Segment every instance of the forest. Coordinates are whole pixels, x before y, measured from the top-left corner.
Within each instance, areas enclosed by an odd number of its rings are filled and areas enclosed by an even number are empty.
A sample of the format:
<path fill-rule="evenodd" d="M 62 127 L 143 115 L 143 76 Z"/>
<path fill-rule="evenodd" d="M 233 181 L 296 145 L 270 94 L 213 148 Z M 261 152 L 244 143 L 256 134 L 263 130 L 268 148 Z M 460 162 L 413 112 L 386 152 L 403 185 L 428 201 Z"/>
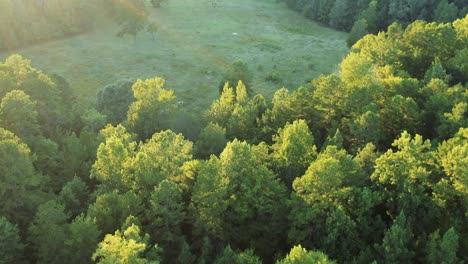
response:
<path fill-rule="evenodd" d="M 251 77 L 252 70 L 236 61 L 213 88 L 219 94 L 206 109 L 196 112 L 184 105 L 176 91 L 171 89 L 171 81 L 159 76 L 134 80 L 123 79 L 107 84 L 95 93 L 92 107 L 86 107 L 67 78 L 34 67 L 34 61 L 13 52 L 0 63 L 0 233 L 0 263 L 160 263 L 233 264 L 368 263 L 468 263 L 468 16 L 464 1 L 293 1 L 287 0 L 277 8 L 292 8 L 311 18 L 340 29 L 353 31 L 356 24 L 372 7 L 379 13 L 375 30 L 368 30 L 354 42 L 335 73 L 323 74 L 298 87 L 278 88 L 271 82 L 274 92 L 271 98 L 257 91 Z M 104 4 L 109 17 L 119 25 L 120 33 L 133 35 L 153 24 L 137 19 L 145 3 L 162 10 L 172 2 L 113 1 L 7 1 L 0 1 L 0 20 L 0 49 L 13 49 L 38 42 L 67 37 L 100 25 L 102 18 L 78 19 Z M 360 7 L 344 8 L 354 13 L 343 19 L 343 28 L 331 22 L 331 12 L 313 8 L 325 3 L 337 13 L 338 5 L 356 3 Z M 392 17 L 399 2 L 424 3 L 403 17 Z M 36 12 L 49 12 L 37 25 L 30 24 Z M 450 16 L 441 10 L 455 10 Z"/>
<path fill-rule="evenodd" d="M 290 8 L 301 13 L 306 17 L 324 24 L 339 30 L 352 31 L 347 41 L 350 47 L 364 36 L 370 33 L 375 34 L 385 29 L 394 22 L 396 22 L 405 27 L 416 20 L 434 21 L 440 23 L 445 22 L 451 22 L 458 18 L 462 18 L 468 14 L 468 0 L 330 0 L 280 0 L 285 2 Z"/>

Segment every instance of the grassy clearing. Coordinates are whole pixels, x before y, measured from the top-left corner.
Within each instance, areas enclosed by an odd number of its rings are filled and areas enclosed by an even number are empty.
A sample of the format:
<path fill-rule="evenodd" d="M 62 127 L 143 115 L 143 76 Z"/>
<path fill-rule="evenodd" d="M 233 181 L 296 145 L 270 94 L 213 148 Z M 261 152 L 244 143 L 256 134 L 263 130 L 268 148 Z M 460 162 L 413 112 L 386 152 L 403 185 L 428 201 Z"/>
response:
<path fill-rule="evenodd" d="M 339 62 L 348 51 L 345 44 L 346 34 L 323 27 L 302 17 L 273 0 L 218 0 L 217 8 L 213 7 L 210 0 L 172 0 L 159 9 L 152 11 L 152 18 L 160 25 L 154 42 L 149 33 L 141 33 L 135 40 L 131 37 L 116 38 L 117 27 L 110 25 L 103 26 L 90 33 L 66 39 L 46 43 L 18 50 L 14 52 L 32 59 L 34 66 L 50 73 L 58 73 L 68 80 L 84 104 L 94 102 L 96 90 L 105 85 L 124 78 L 136 79 L 160 76 L 166 78 L 166 88 L 175 90 L 178 100 L 183 100 L 186 106 L 195 111 L 205 110 L 218 95 L 217 86 L 228 65 L 237 60 L 246 62 L 253 74 L 253 90 L 269 97 L 277 89 L 283 86 L 293 89 L 305 84 L 306 81 L 323 73 L 335 72 Z M 267 77 L 273 73 L 279 81 L 268 81 Z M 2 61 L 12 52 L 0 54 Z"/>

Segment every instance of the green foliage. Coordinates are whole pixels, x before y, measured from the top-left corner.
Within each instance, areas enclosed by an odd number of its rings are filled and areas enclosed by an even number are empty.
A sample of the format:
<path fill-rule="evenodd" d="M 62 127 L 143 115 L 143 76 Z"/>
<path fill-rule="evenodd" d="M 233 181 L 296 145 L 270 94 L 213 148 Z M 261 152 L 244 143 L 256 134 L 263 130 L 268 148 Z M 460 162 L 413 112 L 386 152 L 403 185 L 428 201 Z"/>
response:
<path fill-rule="evenodd" d="M 425 74 L 424 79 L 424 83 L 428 83 L 433 79 L 439 79 L 445 81 L 447 84 L 450 80 L 450 76 L 449 76 L 441 63 L 437 57 L 436 59 L 432 64 Z"/>
<path fill-rule="evenodd" d="M 450 3 L 449 4 L 447 0 L 441 0 L 434 11 L 434 20 L 437 22 L 450 22 L 455 20 L 458 16 L 458 8 L 454 3 Z"/>
<path fill-rule="evenodd" d="M 356 42 L 366 35 L 369 34 L 368 23 L 366 19 L 359 19 L 354 23 L 347 40 L 347 43 L 348 47 L 352 47 Z"/>
<path fill-rule="evenodd" d="M 336 263 L 333 261 L 328 259 L 328 257 L 323 253 L 319 251 L 309 251 L 304 248 L 300 245 L 293 247 L 290 252 L 285 258 L 281 260 L 276 262 L 276 264 L 302 264 L 317 263 L 324 264 L 331 263 L 329 264 Z"/>
<path fill-rule="evenodd" d="M 78 136 L 74 132 L 62 134 L 61 139 L 58 143 L 60 149 L 59 149 L 63 164 L 67 164 L 62 169 L 62 175 L 68 178 L 76 175 L 84 179 L 88 178 L 91 167 L 94 162 L 99 143 L 97 139 L 97 134 L 84 128 Z"/>
<path fill-rule="evenodd" d="M 304 176 L 296 179 L 293 183 L 293 191 L 291 195 L 291 212 L 289 216 L 291 227 L 288 235 L 290 242 L 320 249 L 330 253 L 334 257 L 342 261 L 352 258 L 356 253 L 359 242 L 359 230 L 363 227 L 356 225 L 360 218 L 364 218 L 365 212 L 373 207 L 376 198 L 367 190 L 357 188 L 363 185 L 365 179 L 357 162 L 343 150 L 339 150 L 336 146 L 328 146 L 323 152 L 319 154 L 316 160 L 311 163 Z M 350 201 L 357 201 L 362 200 L 357 208 Z M 364 206 L 366 211 L 362 211 Z"/>
<path fill-rule="evenodd" d="M 174 107 L 175 96 L 173 91 L 164 89 L 164 79 L 160 78 L 152 78 L 144 81 L 140 80 L 136 81 L 132 88 L 136 101 L 131 104 L 129 109 L 127 118 L 129 126 L 141 139 L 148 139 L 155 133 L 169 126 L 169 120 Z"/>
<path fill-rule="evenodd" d="M 144 29 L 148 21 L 148 13 L 145 9 L 144 0 L 131 0 L 129 1 L 117 1 L 115 9 L 115 18 L 116 22 L 120 25 L 120 29 L 115 35 L 119 37 L 123 37 L 128 34 L 136 37 L 137 34 Z"/>
<path fill-rule="evenodd" d="M 210 155 L 219 155 L 225 147 L 227 143 L 226 136 L 226 130 L 222 127 L 217 124 L 213 123 L 209 123 L 201 132 L 198 140 L 195 145 L 195 149 L 198 156 L 202 158 L 209 158 Z"/>
<path fill-rule="evenodd" d="M 223 127 L 226 125 L 234 109 L 236 101 L 236 97 L 233 88 L 230 87 L 228 83 L 226 83 L 220 96 L 217 100 L 213 102 L 210 109 L 207 113 L 207 119 L 210 121 Z"/>
<path fill-rule="evenodd" d="M 467 14 L 463 10 L 467 4 L 462 1 L 456 1 L 438 0 L 431 1 L 423 0 L 415 0 L 411 1 L 405 0 L 381 0 L 377 1 L 365 0 L 356 1 L 338 0 L 331 1 L 319 0 L 282 0 L 291 8 L 302 13 L 306 17 L 321 23 L 326 23 L 335 29 L 344 30 L 349 30 L 353 24 L 362 19 L 365 20 L 372 26 L 371 33 L 376 33 L 384 29 L 393 22 L 397 22 L 405 26 L 417 20 L 444 22 L 450 22 Z"/>
<path fill-rule="evenodd" d="M 77 106 L 66 81 L 59 76 L 49 77 L 31 66 L 30 62 L 15 54 L 0 65 L 0 216 L 0 262 L 69 263 L 228 263 L 333 263 L 329 258 L 346 263 L 406 263 L 410 262 L 457 263 L 467 259 L 468 229 L 466 224 L 468 197 L 467 165 L 468 149 L 467 92 L 464 72 L 468 26 L 466 17 L 448 25 L 417 21 L 405 29 L 395 24 L 377 35 L 368 35 L 356 43 L 341 65 L 340 75 L 322 76 L 291 92 L 284 88 L 277 91 L 269 105 L 261 94 L 251 97 L 241 80 L 234 89 L 227 84 L 206 115 L 207 125 L 196 144 L 197 155 L 207 160 L 193 160 L 192 144 L 185 136 L 196 139 L 199 129 L 190 122 L 183 130 L 180 125 L 196 116 L 184 108 L 173 117 L 174 93 L 163 88 L 164 80 L 157 78 L 137 82 L 130 91 L 129 86 L 109 88 L 100 93 L 101 112 L 118 113 L 113 122 L 121 122 L 123 113 L 129 108 L 124 125 L 109 125 L 97 133 L 106 123 L 106 116 L 94 109 Z M 298 2 L 307 5 L 305 15 L 345 28 L 349 18 L 374 20 L 376 28 L 382 27 L 384 17 L 409 22 L 416 17 L 430 18 L 432 7 L 420 1 L 302 1 L 287 0 L 292 7 Z M 308 251 L 300 246 L 294 247 L 284 260 L 279 260 L 289 245 L 300 245 L 318 251 Z M 169 126 L 186 136 L 164 129 Z M 20 237 L 28 242 L 25 249 Z"/>
<path fill-rule="evenodd" d="M 352 5 L 352 1 L 344 0 L 336 0 L 331 10 L 330 9 L 329 20 L 329 25 L 334 28 L 340 30 L 347 30 L 351 29 L 353 12 L 354 12 Z"/>
<path fill-rule="evenodd" d="M 413 261 L 415 253 L 412 249 L 411 246 L 412 233 L 410 228 L 408 228 L 407 220 L 405 215 L 402 211 L 394 221 L 390 228 L 386 231 L 381 245 L 377 246 L 377 247 L 380 252 L 383 262 L 388 263 L 400 263 L 404 262 L 409 263 Z"/>
<path fill-rule="evenodd" d="M 64 242 L 64 245 L 67 251 L 66 256 L 68 262 L 76 264 L 83 263 L 91 263 L 91 257 L 93 253 L 97 247 L 99 240 L 101 234 L 96 225 L 89 218 L 85 218 L 82 216 L 78 216 L 80 217 L 75 218 L 71 223 L 67 225 L 67 238 Z"/>
<path fill-rule="evenodd" d="M 421 21 L 417 21 L 406 28 L 402 36 L 404 39 L 404 50 L 420 50 L 423 52 L 415 53 L 417 52 L 404 53 L 401 59 L 404 69 L 413 76 L 420 78 L 424 77 L 424 74 L 436 58 L 439 58 L 441 62 L 445 62 L 450 58 L 454 56 L 454 53 L 458 48 L 456 36 L 456 32 L 451 24 L 444 24 L 428 23 Z"/>
<path fill-rule="evenodd" d="M 39 263 L 59 263 L 68 256 L 64 245 L 66 238 L 66 224 L 68 217 L 64 211 L 64 206 L 54 200 L 48 202 L 39 206 L 33 221 L 29 228 L 29 241 L 33 244 Z"/>
<path fill-rule="evenodd" d="M 260 123 L 262 127 L 263 140 L 270 142 L 273 134 L 275 134 L 279 129 L 284 127 L 288 122 L 291 123 L 297 120 L 302 119 L 307 120 L 309 126 L 317 121 L 318 115 L 313 106 L 315 102 L 309 89 L 301 87 L 291 93 L 285 88 L 282 88 L 276 91 L 272 99 L 271 106 L 266 109 L 263 114 Z M 320 134 L 314 130 L 313 132 L 314 136 Z M 320 126 L 314 127 L 317 129 L 322 127 Z"/>
<path fill-rule="evenodd" d="M 182 193 L 178 188 L 176 184 L 168 180 L 164 180 L 156 187 L 152 193 L 149 201 L 150 207 L 146 214 L 147 214 L 147 219 L 150 221 L 149 230 L 151 230 L 151 234 L 155 236 L 155 239 L 161 247 L 165 249 L 163 253 L 163 259 L 169 261 L 177 257 L 177 246 L 182 235 L 181 228 L 182 224 L 185 220 L 186 216 L 185 209 L 185 205 L 182 199 Z"/>
<path fill-rule="evenodd" d="M 441 180 L 450 185 L 456 192 L 459 195 L 468 202 L 468 181 L 467 174 L 468 168 L 467 164 L 468 156 L 468 128 L 461 128 L 458 133 L 456 133 L 454 137 L 440 144 L 437 151 L 437 159 L 447 177 Z"/>
<path fill-rule="evenodd" d="M 11 223 L 4 217 L 0 217 L 0 263 L 3 264 L 16 263 L 20 261 L 22 257 L 24 246 L 20 239 L 19 230 L 17 226 Z"/>
<path fill-rule="evenodd" d="M 239 253 L 234 252 L 229 245 L 224 250 L 222 254 L 218 257 L 214 263 L 217 264 L 258 264 L 262 263 L 260 259 L 256 256 L 255 255 L 252 250 L 249 250 Z"/>
<path fill-rule="evenodd" d="M 35 108 L 36 105 L 27 94 L 20 90 L 14 90 L 9 92 L 2 98 L 0 106 L 0 123 L 2 127 L 14 133 L 30 146 L 41 134 L 37 119 L 38 114 Z"/>
<path fill-rule="evenodd" d="M 96 109 L 100 112 L 106 115 L 109 123 L 116 125 L 126 119 L 129 107 L 135 100 L 132 89 L 133 82 L 129 80 L 121 80 L 106 86 L 98 91 L 97 98 Z"/>
<path fill-rule="evenodd" d="M 117 190 L 97 196 L 96 201 L 88 207 L 87 214 L 97 225 L 103 234 L 110 234 L 119 228 L 130 215 L 139 215 L 142 211 L 142 199 L 133 192 L 129 192 L 122 194 L 118 194 Z"/>
<path fill-rule="evenodd" d="M 196 256 L 191 253 L 189 244 L 185 241 L 183 241 L 180 252 L 179 257 L 178 255 L 176 264 L 190 264 L 195 263 L 196 259 Z"/>
<path fill-rule="evenodd" d="M 232 139 L 236 138 L 241 139 L 252 139 L 254 142 L 256 138 L 252 138 L 256 130 L 259 117 L 262 115 L 266 107 L 264 96 L 258 95 L 250 99 L 246 87 L 242 81 L 238 81 L 235 90 L 229 86 L 229 83 L 226 83 L 221 94 L 219 99 L 214 102 L 206 114 L 207 120 L 226 128 L 227 138 Z"/>
<path fill-rule="evenodd" d="M 268 169 L 258 161 L 249 144 L 236 140 L 227 145 L 219 158 L 212 156 L 209 161 L 202 164 L 196 180 L 192 197 L 192 207 L 195 211 L 195 215 L 198 229 L 205 230 L 209 235 L 226 241 L 236 248 L 244 248 L 250 245 L 259 256 L 272 256 L 271 248 L 275 248 L 280 243 L 284 228 L 284 217 L 286 190 Z"/>
<path fill-rule="evenodd" d="M 282 78 L 280 74 L 277 72 L 272 72 L 268 74 L 265 78 L 266 81 L 271 81 L 269 82 L 277 83 L 277 84 L 282 82 Z"/>
<path fill-rule="evenodd" d="M 334 75 L 323 76 L 322 75 L 311 83 L 313 90 L 312 97 L 314 101 L 314 107 L 317 111 L 319 115 L 323 120 L 323 124 L 326 128 L 328 133 L 330 133 L 335 130 L 337 124 L 333 121 L 340 118 L 343 114 L 344 109 L 347 98 L 350 94 L 338 76 Z"/>
<path fill-rule="evenodd" d="M 450 228 L 441 238 L 439 230 L 431 234 L 429 242 L 426 249 L 427 251 L 427 261 L 432 264 L 439 263 L 444 263 L 448 264 L 453 263 L 459 263 L 459 260 L 457 258 L 457 252 L 459 247 L 458 240 L 458 236 L 456 232 L 453 228 Z"/>
<path fill-rule="evenodd" d="M 131 183 L 131 179 L 129 179 L 125 173 L 124 169 L 130 158 L 134 156 L 136 144 L 133 140 L 134 136 L 126 132 L 126 130 L 123 126 L 119 125 L 116 127 L 108 126 L 100 132 L 106 138 L 104 142 L 99 145 L 96 160 L 92 167 L 90 178 L 94 178 L 101 183 L 99 187 L 104 191 L 111 191 L 115 189 L 120 190 L 128 189 L 128 187 Z"/>
<path fill-rule="evenodd" d="M 278 135 L 273 137 L 274 144 L 271 147 L 273 151 L 271 155 L 277 171 L 279 171 L 281 176 L 283 177 L 288 186 L 290 186 L 295 178 L 303 174 L 317 154 L 317 150 L 314 144 L 314 138 L 307 125 L 304 120 L 297 120 L 291 124 L 287 122 L 286 126 L 278 131 Z"/>
<path fill-rule="evenodd" d="M 79 178 L 75 176 L 72 180 L 64 185 L 58 196 L 59 201 L 63 204 L 66 212 L 73 218 L 79 215 L 85 210 L 88 203 L 89 196 L 89 192 L 88 187 L 85 182 Z"/>
<path fill-rule="evenodd" d="M 43 201 L 44 195 L 40 189 L 43 179 L 36 174 L 33 166 L 31 152 L 27 145 L 22 142 L 19 138 L 9 131 L 0 127 L 0 198 L 3 202 L 0 205 L 0 215 L 7 217 L 12 221 L 19 224 L 22 228 L 27 224 L 28 220 L 33 215 L 37 205 Z"/>
<path fill-rule="evenodd" d="M 183 176 L 184 164 L 192 159 L 192 142 L 185 140 L 182 134 L 176 134 L 169 130 L 154 134 L 152 138 L 145 144 L 140 144 L 138 152 L 131 161 L 128 186 L 137 191 L 141 192 L 141 195 L 147 195 L 160 183 L 165 179 L 177 182 L 182 181 Z"/>
<path fill-rule="evenodd" d="M 224 90 L 224 87 L 227 83 L 234 84 L 238 82 L 238 81 L 242 81 L 248 89 L 251 89 L 251 84 L 253 76 L 248 67 L 247 63 L 246 63 L 242 61 L 236 61 L 230 65 L 229 66 L 226 72 L 223 76 L 218 87 L 221 94 Z"/>
<path fill-rule="evenodd" d="M 155 264 L 160 263 L 159 258 L 155 257 L 152 253 L 158 250 L 157 245 L 153 247 L 149 245 L 149 234 L 142 235 L 139 227 L 133 224 L 122 232 L 118 230 L 113 234 L 108 234 L 105 236 L 104 240 L 100 242 L 98 247 L 91 258 L 97 263 L 104 264 L 112 263 L 125 264 L 135 263 L 136 264 Z"/>
<path fill-rule="evenodd" d="M 15 49 L 25 45 L 72 35 L 80 33 L 88 30 L 93 26 L 97 19 L 98 14 L 97 10 L 104 8 L 101 1 L 94 1 L 90 0 L 78 1 L 72 0 L 65 2 L 55 0 L 43 1 L 18 2 L 13 0 L 6 0 L 0 3 L 0 22 L 3 26 L 0 29 L 0 38 L 2 41 L 0 44 L 0 50 L 5 49 Z M 86 15 L 87 19 L 83 19 Z"/>
<path fill-rule="evenodd" d="M 396 138 L 401 132 L 406 130 L 410 133 L 416 133 L 419 126 L 420 115 L 420 111 L 418 106 L 412 98 L 408 97 L 405 98 L 399 94 L 388 99 L 384 104 L 383 108 L 381 109 L 379 114 L 381 118 L 383 126 L 383 130 L 387 137 L 385 138 L 387 142 L 393 138 Z"/>
<path fill-rule="evenodd" d="M 54 83 L 53 79 L 31 66 L 31 61 L 26 59 L 19 55 L 15 54 L 7 58 L 3 64 L 0 63 L 0 83 L 3 83 L 0 87 L 0 97 L 6 96 L 5 94 L 14 90 L 22 90 L 26 95 L 19 92 L 15 92 L 7 98 L 7 102 L 5 102 L 5 108 L 8 101 L 10 105 L 8 108 L 12 108 L 13 104 L 18 104 L 18 110 L 22 109 L 23 114 L 27 114 L 27 121 L 33 121 L 30 126 L 35 126 L 35 115 L 33 109 L 37 110 L 37 122 L 40 126 L 42 133 L 48 137 L 54 135 L 57 125 L 65 128 L 69 125 L 71 112 L 73 105 L 66 105 L 67 101 L 63 91 Z M 4 109 L 6 117 L 10 120 L 15 120 L 8 111 L 8 109 Z M 15 123 L 19 125 L 21 124 L 17 118 Z M 34 134 L 34 131 L 30 131 L 29 134 Z M 23 126 L 26 121 L 22 120 Z"/>
<path fill-rule="evenodd" d="M 415 228 L 415 231 L 424 230 L 430 226 L 433 220 L 435 208 L 430 200 L 429 194 L 433 183 L 434 159 L 433 153 L 430 152 L 431 144 L 428 140 L 424 141 L 422 137 L 418 135 L 413 137 L 405 131 L 402 133 L 400 138 L 394 141 L 393 145 L 398 151 L 389 150 L 378 158 L 375 163 L 375 170 L 371 177 L 380 193 L 387 209 L 387 213 L 393 220 L 402 212 L 411 212 L 411 215 L 418 219 L 418 224 Z"/>
<path fill-rule="evenodd" d="M 361 18 L 365 19 L 369 32 L 370 33 L 374 34 L 378 33 L 379 30 L 378 25 L 379 20 L 378 13 L 378 2 L 377 0 L 374 0 L 370 1 L 368 6 L 366 10 L 364 10 L 361 14 Z"/>

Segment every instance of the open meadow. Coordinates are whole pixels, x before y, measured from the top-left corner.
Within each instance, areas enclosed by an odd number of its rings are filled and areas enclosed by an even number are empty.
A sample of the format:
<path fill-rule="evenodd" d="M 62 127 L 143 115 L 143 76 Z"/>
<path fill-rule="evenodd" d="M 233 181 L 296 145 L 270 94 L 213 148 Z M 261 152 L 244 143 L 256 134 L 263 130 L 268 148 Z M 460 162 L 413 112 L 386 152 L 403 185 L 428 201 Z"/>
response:
<path fill-rule="evenodd" d="M 253 76 L 252 85 L 254 92 L 270 97 L 274 91 L 283 86 L 293 89 L 305 84 L 308 80 L 319 75 L 337 71 L 337 65 L 348 51 L 345 42 L 347 34 L 327 28 L 300 16 L 273 0 L 216 0 L 216 7 L 211 0 L 170 0 L 157 9 L 152 9 L 150 20 L 157 22 L 158 30 L 154 36 L 144 31 L 138 34 L 136 38 L 128 36 L 121 38 L 115 37 L 118 27 L 109 22 L 96 27 L 94 31 L 64 39 L 44 43 L 13 51 L 0 53 L 2 61 L 12 53 L 18 53 L 32 60 L 34 66 L 48 73 L 57 73 L 68 80 L 82 103 L 94 103 L 96 91 L 103 86 L 125 78 L 133 79 L 160 76 L 166 78 L 166 88 L 175 90 L 178 100 L 184 101 L 185 106 L 194 111 L 203 111 L 218 95 L 218 85 L 228 66 L 238 60 L 245 62 Z"/>

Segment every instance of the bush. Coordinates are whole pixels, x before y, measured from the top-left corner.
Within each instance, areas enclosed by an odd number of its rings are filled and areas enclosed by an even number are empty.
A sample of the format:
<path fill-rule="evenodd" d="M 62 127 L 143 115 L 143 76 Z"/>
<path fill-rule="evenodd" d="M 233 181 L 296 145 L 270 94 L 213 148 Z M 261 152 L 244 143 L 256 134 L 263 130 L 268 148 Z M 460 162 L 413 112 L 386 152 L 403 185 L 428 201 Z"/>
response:
<path fill-rule="evenodd" d="M 276 72 L 272 72 L 268 74 L 265 78 L 266 81 L 270 81 L 276 83 L 280 83 L 282 80 L 281 75 L 280 77 L 279 73 Z"/>
<path fill-rule="evenodd" d="M 230 66 L 227 71 L 223 76 L 223 77 L 220 82 L 218 87 L 220 95 L 222 93 L 224 86 L 227 81 L 232 86 L 238 85 L 237 84 L 240 79 L 244 83 L 250 95 L 251 93 L 251 89 L 250 85 L 253 77 L 251 72 L 249 71 L 248 66 L 245 62 L 241 61 L 237 61 L 230 65 Z"/>

